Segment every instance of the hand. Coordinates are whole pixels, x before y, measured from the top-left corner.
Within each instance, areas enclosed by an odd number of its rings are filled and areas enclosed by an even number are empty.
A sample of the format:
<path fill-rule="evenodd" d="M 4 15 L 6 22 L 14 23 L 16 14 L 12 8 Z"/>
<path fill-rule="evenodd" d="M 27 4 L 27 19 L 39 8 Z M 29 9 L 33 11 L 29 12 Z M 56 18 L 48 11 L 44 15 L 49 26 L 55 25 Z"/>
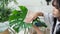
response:
<path fill-rule="evenodd" d="M 29 23 L 30 23 L 36 18 L 39 16 L 39 12 L 35 12 L 29 11 L 27 14 L 25 19 L 24 22 Z"/>

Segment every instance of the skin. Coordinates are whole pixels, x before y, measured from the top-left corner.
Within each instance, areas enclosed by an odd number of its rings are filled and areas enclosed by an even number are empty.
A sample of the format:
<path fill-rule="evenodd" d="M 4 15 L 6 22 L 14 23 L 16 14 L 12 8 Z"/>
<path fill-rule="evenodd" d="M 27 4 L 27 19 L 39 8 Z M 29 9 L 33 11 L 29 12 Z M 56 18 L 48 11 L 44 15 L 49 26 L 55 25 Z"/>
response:
<path fill-rule="evenodd" d="M 59 22 L 60 20 L 60 11 L 58 9 L 54 8 L 53 11 L 53 16 L 57 18 Z"/>
<path fill-rule="evenodd" d="M 39 16 L 43 16 L 43 13 L 41 12 L 35 12 L 29 11 L 31 12 L 28 12 L 26 17 L 24 21 L 24 22 L 29 23 Z"/>

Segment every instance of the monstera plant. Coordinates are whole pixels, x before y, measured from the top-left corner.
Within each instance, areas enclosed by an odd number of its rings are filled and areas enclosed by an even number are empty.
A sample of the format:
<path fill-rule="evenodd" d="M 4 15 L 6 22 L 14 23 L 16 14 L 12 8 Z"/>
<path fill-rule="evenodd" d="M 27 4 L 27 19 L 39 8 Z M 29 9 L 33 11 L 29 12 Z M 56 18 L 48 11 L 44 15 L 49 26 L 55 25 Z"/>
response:
<path fill-rule="evenodd" d="M 34 25 L 38 26 L 39 25 L 39 27 L 47 27 L 47 25 L 43 22 L 40 21 L 38 17 L 34 20 L 33 19 L 33 23 L 28 23 L 30 24 L 25 23 L 24 20 L 28 11 L 28 9 L 24 6 L 19 6 L 20 10 L 19 11 L 17 10 L 13 10 L 12 13 L 11 12 L 9 19 L 11 28 L 13 25 L 13 29 L 17 32 L 18 32 L 22 29 L 24 29 L 32 27 L 32 25 Z M 41 25 L 35 23 L 38 23 L 38 21 Z"/>
<path fill-rule="evenodd" d="M 11 12 L 11 9 L 9 8 L 8 7 L 9 2 L 13 1 L 11 0 L 0 0 L 0 32 L 4 32 L 7 28 L 8 30 L 9 25 L 8 22 L 9 24 L 8 19 L 9 21 L 9 16 Z M 15 1 L 16 0 L 14 0 L 14 1 Z"/>
<path fill-rule="evenodd" d="M 8 1 L 6 0 L 0 0 L 0 22 L 2 22 L 2 23 L 8 20 L 9 15 L 10 13 L 10 9 L 6 6 L 8 5 Z"/>
<path fill-rule="evenodd" d="M 12 9 L 8 8 L 9 1 L 10 2 L 13 0 L 0 0 L 0 22 L 3 22 L 8 21 L 9 17 L 10 12 L 11 14 L 11 10 Z M 15 0 L 14 0 L 15 3 L 17 1 Z"/>

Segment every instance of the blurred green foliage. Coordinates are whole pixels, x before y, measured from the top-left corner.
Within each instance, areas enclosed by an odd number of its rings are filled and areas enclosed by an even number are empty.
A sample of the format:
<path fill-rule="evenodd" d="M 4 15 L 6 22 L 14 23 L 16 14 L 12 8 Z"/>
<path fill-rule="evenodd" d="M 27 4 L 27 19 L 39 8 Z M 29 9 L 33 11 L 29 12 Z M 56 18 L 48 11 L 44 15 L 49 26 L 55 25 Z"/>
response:
<path fill-rule="evenodd" d="M 11 9 L 9 8 L 8 7 L 9 2 L 13 1 L 16 2 L 16 0 L 0 0 L 0 22 L 2 22 L 2 23 L 9 20 L 9 16 L 11 12 Z"/>

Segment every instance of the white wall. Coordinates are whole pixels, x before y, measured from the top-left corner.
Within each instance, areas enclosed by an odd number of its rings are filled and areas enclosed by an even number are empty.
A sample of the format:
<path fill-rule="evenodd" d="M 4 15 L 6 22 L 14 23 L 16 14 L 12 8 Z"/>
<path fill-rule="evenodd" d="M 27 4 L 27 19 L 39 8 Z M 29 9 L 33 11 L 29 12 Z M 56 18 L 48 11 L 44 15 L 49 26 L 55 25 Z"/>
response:
<path fill-rule="evenodd" d="M 16 8 L 17 8 L 18 5 L 23 5 L 27 7 L 29 11 L 40 11 L 49 12 L 53 11 L 52 10 L 51 2 L 49 6 L 48 7 L 45 0 L 18 0 L 16 1 L 20 4 L 16 5 L 12 2 L 8 5 L 11 7 L 12 6 Z"/>

